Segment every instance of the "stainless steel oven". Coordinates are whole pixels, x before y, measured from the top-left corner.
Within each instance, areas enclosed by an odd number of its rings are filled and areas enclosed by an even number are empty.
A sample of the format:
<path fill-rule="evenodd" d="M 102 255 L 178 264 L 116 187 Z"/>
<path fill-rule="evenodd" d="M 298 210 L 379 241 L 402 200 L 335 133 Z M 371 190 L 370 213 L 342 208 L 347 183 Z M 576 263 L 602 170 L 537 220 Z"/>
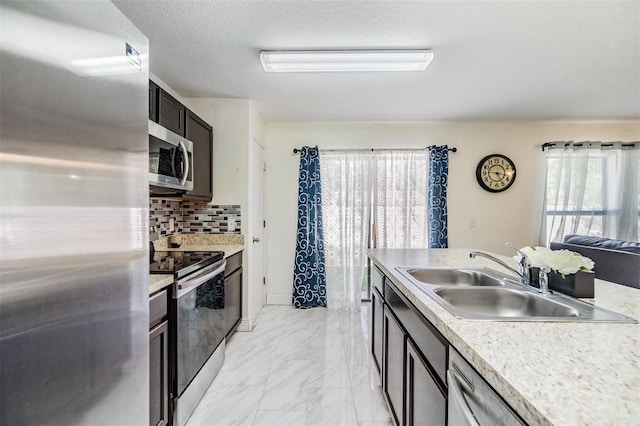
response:
<path fill-rule="evenodd" d="M 173 296 L 170 311 L 171 380 L 172 414 L 174 426 L 184 425 L 222 366 L 224 361 L 225 337 L 225 271 L 226 263 L 223 252 L 154 252 L 150 269 L 151 273 L 174 273 Z"/>

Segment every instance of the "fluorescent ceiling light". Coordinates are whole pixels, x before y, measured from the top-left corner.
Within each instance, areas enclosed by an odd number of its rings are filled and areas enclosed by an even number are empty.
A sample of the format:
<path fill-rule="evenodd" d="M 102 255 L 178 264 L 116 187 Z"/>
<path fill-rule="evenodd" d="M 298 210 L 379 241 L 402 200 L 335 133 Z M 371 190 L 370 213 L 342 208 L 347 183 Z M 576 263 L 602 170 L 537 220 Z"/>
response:
<path fill-rule="evenodd" d="M 421 71 L 426 69 L 433 57 L 433 53 L 429 50 L 338 50 L 334 51 L 262 51 L 260 56 L 265 72 L 349 72 L 372 71 Z"/>
<path fill-rule="evenodd" d="M 141 71 L 141 62 L 133 62 L 130 57 L 122 55 L 122 56 L 103 57 L 83 59 L 77 59 L 71 60 L 72 67 L 74 71 L 81 75 L 88 76 L 97 76 L 110 75 L 129 74 Z"/>

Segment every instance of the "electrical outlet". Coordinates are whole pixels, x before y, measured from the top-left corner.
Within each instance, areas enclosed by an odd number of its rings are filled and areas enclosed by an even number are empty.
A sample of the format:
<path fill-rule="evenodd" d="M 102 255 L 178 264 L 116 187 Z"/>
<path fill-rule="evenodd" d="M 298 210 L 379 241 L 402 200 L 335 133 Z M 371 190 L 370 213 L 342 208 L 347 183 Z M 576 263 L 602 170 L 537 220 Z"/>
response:
<path fill-rule="evenodd" d="M 149 237 L 150 241 L 154 241 L 158 239 L 159 239 L 159 235 L 155 226 L 150 226 L 149 231 Z"/>
<path fill-rule="evenodd" d="M 169 232 L 173 233 L 174 231 L 175 233 L 175 222 L 174 218 L 170 218 L 169 221 Z"/>

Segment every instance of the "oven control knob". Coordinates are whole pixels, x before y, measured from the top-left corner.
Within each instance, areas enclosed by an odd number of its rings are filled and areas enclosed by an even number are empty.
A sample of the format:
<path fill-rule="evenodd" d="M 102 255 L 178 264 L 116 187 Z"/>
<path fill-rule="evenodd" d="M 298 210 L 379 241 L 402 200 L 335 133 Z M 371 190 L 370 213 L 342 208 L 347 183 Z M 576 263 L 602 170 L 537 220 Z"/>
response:
<path fill-rule="evenodd" d="M 254 237 L 253 236 L 253 241 L 254 243 L 258 243 L 260 242 L 260 238 Z"/>

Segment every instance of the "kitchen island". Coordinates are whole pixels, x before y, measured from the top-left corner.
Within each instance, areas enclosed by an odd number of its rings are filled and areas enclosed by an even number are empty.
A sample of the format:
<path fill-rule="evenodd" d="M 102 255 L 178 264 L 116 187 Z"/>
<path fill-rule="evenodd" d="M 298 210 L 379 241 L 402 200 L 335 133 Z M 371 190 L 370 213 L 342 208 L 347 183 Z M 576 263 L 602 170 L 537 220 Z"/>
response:
<path fill-rule="evenodd" d="M 476 321 L 461 320 L 455 317 L 397 271 L 396 267 L 485 267 L 507 272 L 498 265 L 485 259 L 469 259 L 469 249 L 373 249 L 368 252 L 374 263 L 393 284 L 475 368 L 484 378 L 525 421 L 532 425 L 636 425 L 640 416 L 640 325 L 611 323 Z M 640 315 L 640 290 L 595 279 L 595 298 L 587 301 L 601 307 L 638 319 Z M 515 260 L 504 256 L 496 256 L 516 267 Z"/>

